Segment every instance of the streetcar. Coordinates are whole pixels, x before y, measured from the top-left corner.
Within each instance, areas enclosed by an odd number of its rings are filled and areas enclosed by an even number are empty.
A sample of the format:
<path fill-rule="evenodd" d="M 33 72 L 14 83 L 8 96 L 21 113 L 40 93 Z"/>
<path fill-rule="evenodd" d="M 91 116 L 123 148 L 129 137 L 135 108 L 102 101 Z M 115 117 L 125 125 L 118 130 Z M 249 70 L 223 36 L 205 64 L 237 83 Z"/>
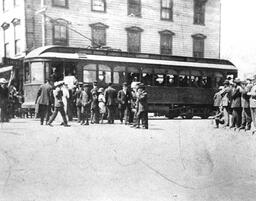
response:
<path fill-rule="evenodd" d="M 56 46 L 43 46 L 32 51 L 24 58 L 24 65 L 23 82 L 25 103 L 21 106 L 24 108 L 35 108 L 35 100 L 38 89 L 52 74 L 55 74 L 56 81 L 63 80 L 64 77 L 70 74 L 75 75 L 79 82 L 90 83 L 97 82 L 100 87 L 106 87 L 110 81 L 117 90 L 121 88 L 123 82 L 130 84 L 135 81 L 144 83 L 148 94 L 149 111 L 157 115 L 164 115 L 169 118 L 180 116 L 184 118 L 191 118 L 194 116 L 199 116 L 203 118 L 208 118 L 212 111 L 213 95 L 227 77 L 231 77 L 235 78 L 237 75 L 237 68 L 230 62 L 226 60 L 201 58 L 188 57 L 153 54 L 124 52 L 119 50 L 107 48 L 103 49 L 83 48 Z"/>

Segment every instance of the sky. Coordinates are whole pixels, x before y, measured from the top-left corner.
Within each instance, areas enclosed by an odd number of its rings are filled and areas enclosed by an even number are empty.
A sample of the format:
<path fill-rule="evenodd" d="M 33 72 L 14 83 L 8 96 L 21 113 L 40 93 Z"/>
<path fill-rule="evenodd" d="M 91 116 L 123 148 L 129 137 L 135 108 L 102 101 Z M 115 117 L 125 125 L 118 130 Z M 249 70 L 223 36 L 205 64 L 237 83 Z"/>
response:
<path fill-rule="evenodd" d="M 247 73 L 251 73 L 256 74 L 256 22 L 255 24 L 256 16 L 256 0 L 245 0 L 241 1 L 237 0 L 221 0 L 222 11 L 221 42 L 221 58 L 230 60 L 239 70 L 239 75 L 241 78 L 245 78 Z"/>

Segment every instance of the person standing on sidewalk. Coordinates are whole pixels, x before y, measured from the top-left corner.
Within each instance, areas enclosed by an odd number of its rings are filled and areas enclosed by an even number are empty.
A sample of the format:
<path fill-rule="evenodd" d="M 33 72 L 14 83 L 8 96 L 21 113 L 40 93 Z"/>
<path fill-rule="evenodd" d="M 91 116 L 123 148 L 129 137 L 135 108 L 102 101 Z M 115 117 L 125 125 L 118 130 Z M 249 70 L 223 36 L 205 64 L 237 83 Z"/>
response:
<path fill-rule="evenodd" d="M 53 103 L 52 90 L 53 81 L 50 77 L 46 82 L 45 84 L 41 85 L 38 91 L 35 103 L 38 104 L 38 114 L 40 118 L 40 124 L 43 125 L 44 121 L 45 117 L 46 118 L 46 122 L 50 121 L 49 120 L 50 115 L 51 111 L 51 104 Z"/>
<path fill-rule="evenodd" d="M 225 80 L 224 83 L 224 89 L 220 91 L 220 93 L 222 96 L 222 100 L 221 104 L 223 107 L 224 119 L 225 123 L 224 121 L 224 127 L 228 127 L 230 122 L 229 121 L 230 105 L 230 99 L 232 88 L 231 88 L 229 80 Z"/>
<path fill-rule="evenodd" d="M 89 125 L 90 106 L 91 104 L 91 95 L 89 90 L 89 86 L 88 84 L 84 84 L 81 93 L 80 97 L 81 101 L 81 125 Z"/>
<path fill-rule="evenodd" d="M 55 119 L 59 111 L 61 115 L 63 120 L 63 126 L 68 127 L 71 125 L 68 125 L 66 115 L 64 110 L 64 106 L 62 98 L 63 97 L 63 93 L 61 89 L 61 87 L 64 83 L 63 81 L 59 81 L 54 84 L 56 88 L 55 89 L 53 92 L 54 98 L 54 111 L 47 124 L 47 125 L 52 126 L 52 124 L 51 124 Z"/>
<path fill-rule="evenodd" d="M 250 107 L 249 101 L 250 103 L 250 97 L 247 93 L 251 91 L 252 85 L 250 79 L 245 80 L 247 81 L 242 82 L 241 87 L 242 85 L 242 92 L 241 90 L 242 95 L 241 97 L 242 115 L 242 119 L 241 128 L 240 126 L 239 130 L 243 129 L 248 130 L 252 129 L 251 128 L 251 123 L 252 121 Z"/>
<path fill-rule="evenodd" d="M 76 112 L 77 112 L 78 123 L 82 122 L 81 121 L 81 106 L 82 108 L 81 99 L 81 94 L 83 83 L 81 82 L 79 82 L 76 90 L 74 95 L 75 97 Z"/>
<path fill-rule="evenodd" d="M 242 89 L 241 86 L 241 82 L 239 78 L 236 78 L 234 81 L 233 90 L 232 88 L 231 97 L 231 103 L 232 115 L 232 119 L 230 128 L 235 128 L 239 129 L 241 125 L 242 110 L 241 103 L 241 93 Z"/>
<path fill-rule="evenodd" d="M 256 75 L 254 75 L 253 80 L 253 85 L 249 93 L 247 94 L 250 95 L 250 105 L 252 120 L 254 128 L 254 131 L 253 129 L 252 134 L 255 134 L 256 132 Z"/>
<path fill-rule="evenodd" d="M 99 110 L 96 105 L 97 104 L 98 106 L 98 86 L 97 82 L 93 82 L 93 88 L 91 89 L 92 105 L 93 106 L 90 106 L 96 108 L 92 110 L 92 107 L 91 109 L 91 123 L 95 123 L 98 124 L 99 122 L 99 117 L 100 115 Z M 96 104 L 95 104 L 92 102 L 96 102 Z"/>
<path fill-rule="evenodd" d="M 108 123 L 110 124 L 114 124 L 114 120 L 115 110 L 117 106 L 117 91 L 112 87 L 112 83 L 110 83 L 109 82 L 108 87 L 105 91 L 105 97 L 107 110 L 108 116 Z"/>
<path fill-rule="evenodd" d="M 140 84 L 138 89 L 137 100 L 137 123 L 136 128 L 140 128 L 140 121 L 142 121 L 143 127 L 144 129 L 148 129 L 148 109 L 147 92 L 145 90 L 145 86 L 142 84 Z"/>
<path fill-rule="evenodd" d="M 123 120 L 125 116 L 125 124 L 128 124 L 129 122 L 129 118 L 131 107 L 131 100 L 132 96 L 129 90 L 128 89 L 127 82 L 123 83 L 123 88 L 119 91 L 117 96 L 118 102 L 119 103 L 118 106 L 120 122 L 123 123 Z"/>

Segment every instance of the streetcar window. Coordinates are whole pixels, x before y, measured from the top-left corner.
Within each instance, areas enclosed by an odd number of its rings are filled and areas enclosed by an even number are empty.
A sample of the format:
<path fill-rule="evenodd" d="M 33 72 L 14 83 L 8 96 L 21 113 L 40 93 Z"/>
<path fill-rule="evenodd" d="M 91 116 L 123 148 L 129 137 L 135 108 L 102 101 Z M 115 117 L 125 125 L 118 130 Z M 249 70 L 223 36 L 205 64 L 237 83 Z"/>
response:
<path fill-rule="evenodd" d="M 165 84 L 165 82 L 166 78 L 165 80 L 166 76 L 163 74 L 155 74 L 154 76 L 154 80 L 155 86 L 164 86 Z"/>
<path fill-rule="evenodd" d="M 121 83 L 125 82 L 125 67 L 123 66 L 116 66 L 118 67 L 114 67 L 113 78 L 113 83 L 118 84 L 123 84 Z"/>
<path fill-rule="evenodd" d="M 221 77 L 215 77 L 215 87 L 218 88 L 223 85 L 223 78 Z"/>
<path fill-rule="evenodd" d="M 151 86 L 153 85 L 153 69 L 151 68 L 143 68 L 142 72 L 141 81 L 144 85 Z"/>
<path fill-rule="evenodd" d="M 200 76 L 193 76 L 192 74 L 191 79 L 191 87 L 196 87 L 197 88 L 202 86 L 201 83 L 202 83 L 201 79 L 202 81 L 202 77 Z"/>
<path fill-rule="evenodd" d="M 215 87 L 218 88 L 223 85 L 224 77 L 223 79 L 223 74 L 219 73 L 220 72 L 215 72 L 214 75 L 215 81 L 214 79 L 215 83 Z"/>
<path fill-rule="evenodd" d="M 65 76 L 68 76 L 70 74 L 76 76 L 76 64 L 72 62 L 67 62 L 69 63 L 65 63 Z"/>
<path fill-rule="evenodd" d="M 31 63 L 31 83 L 38 84 L 42 84 L 44 81 L 44 63 L 42 62 L 35 62 Z"/>
<path fill-rule="evenodd" d="M 98 78 L 99 82 L 108 83 L 112 82 L 111 81 L 111 68 L 105 65 L 99 64 L 98 69 Z"/>
<path fill-rule="evenodd" d="M 87 64 L 87 65 L 83 67 L 83 81 L 87 83 L 91 83 L 95 81 L 96 81 L 96 64 Z"/>
<path fill-rule="evenodd" d="M 178 76 L 176 71 L 172 69 L 168 69 L 167 71 L 166 78 L 167 82 L 167 86 L 172 87 L 178 86 Z"/>
<path fill-rule="evenodd" d="M 138 68 L 136 67 L 129 67 L 128 66 L 127 71 L 126 79 L 129 85 L 130 84 L 133 82 L 139 82 L 140 80 L 140 72 Z"/>
<path fill-rule="evenodd" d="M 29 83 L 30 81 L 30 73 L 29 64 L 30 63 L 26 62 L 24 68 L 24 74 L 25 78 L 24 76 L 25 82 L 25 83 Z"/>
<path fill-rule="evenodd" d="M 184 87 L 189 87 L 189 76 L 187 75 L 179 75 L 179 86 Z"/>
<path fill-rule="evenodd" d="M 45 64 L 45 78 L 46 80 L 49 79 L 50 75 L 50 65 L 47 61 Z"/>
<path fill-rule="evenodd" d="M 56 81 L 60 81 L 63 80 L 64 77 L 63 70 L 64 72 L 63 67 L 63 62 L 52 62 L 48 64 L 50 65 L 49 68 L 49 73 L 52 78 L 53 78 L 54 82 Z M 46 65 L 47 67 L 47 64 Z"/>
<path fill-rule="evenodd" d="M 202 79 L 202 87 L 205 88 L 211 88 L 211 78 L 209 77 L 203 76 Z"/>

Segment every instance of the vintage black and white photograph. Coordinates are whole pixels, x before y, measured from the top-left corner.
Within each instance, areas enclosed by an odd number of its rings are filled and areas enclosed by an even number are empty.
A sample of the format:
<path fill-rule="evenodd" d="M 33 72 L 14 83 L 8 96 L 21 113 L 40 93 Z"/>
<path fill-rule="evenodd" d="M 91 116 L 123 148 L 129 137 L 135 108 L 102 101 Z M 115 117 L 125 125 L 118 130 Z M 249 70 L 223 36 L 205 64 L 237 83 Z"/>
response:
<path fill-rule="evenodd" d="M 0 201 L 256 201 L 256 30 L 254 25 L 256 0 L 239 1 L 235 0 L 0 0 Z"/>

